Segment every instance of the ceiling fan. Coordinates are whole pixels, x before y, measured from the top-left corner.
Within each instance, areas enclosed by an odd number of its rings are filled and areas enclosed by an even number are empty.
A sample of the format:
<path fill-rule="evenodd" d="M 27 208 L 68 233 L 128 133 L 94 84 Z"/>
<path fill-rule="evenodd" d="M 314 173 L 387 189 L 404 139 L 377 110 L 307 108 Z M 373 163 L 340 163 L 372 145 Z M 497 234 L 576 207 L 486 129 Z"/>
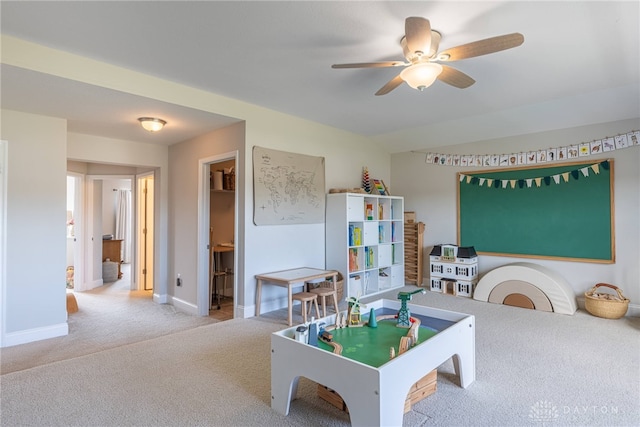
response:
<path fill-rule="evenodd" d="M 481 40 L 451 48 L 438 53 L 441 34 L 437 31 L 431 29 L 429 20 L 421 17 L 408 17 L 405 21 L 405 35 L 400 42 L 406 61 L 391 61 L 360 63 L 338 64 L 331 65 L 334 69 L 349 68 L 405 67 L 400 73 L 377 91 L 374 95 L 385 95 L 400 85 L 405 82 L 410 86 L 421 91 L 430 86 L 436 79 L 458 88 L 466 88 L 474 84 L 475 80 L 466 74 L 454 68 L 438 63 L 461 60 L 488 54 L 520 46 L 524 41 L 524 36 L 519 33 L 513 33 Z"/>

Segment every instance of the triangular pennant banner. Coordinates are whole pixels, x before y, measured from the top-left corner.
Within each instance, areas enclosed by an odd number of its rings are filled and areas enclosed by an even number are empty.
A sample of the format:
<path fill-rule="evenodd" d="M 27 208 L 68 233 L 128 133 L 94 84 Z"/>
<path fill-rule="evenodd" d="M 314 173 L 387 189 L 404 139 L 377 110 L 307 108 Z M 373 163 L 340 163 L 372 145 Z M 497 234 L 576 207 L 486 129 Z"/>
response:
<path fill-rule="evenodd" d="M 463 183 L 463 181 L 465 177 L 465 175 L 461 174 L 460 175 L 459 179 L 461 183 L 462 181 Z"/>
<path fill-rule="evenodd" d="M 599 164 L 593 164 L 592 166 L 591 164 L 591 169 L 597 174 L 599 174 L 600 170 L 599 172 Z"/>
<path fill-rule="evenodd" d="M 512 179 L 511 181 L 510 179 L 510 185 L 513 190 L 515 188 L 516 180 Z"/>
<path fill-rule="evenodd" d="M 509 182 L 508 180 L 507 180 L 503 180 L 502 183 L 502 187 L 504 190 Z"/>
<path fill-rule="evenodd" d="M 569 180 L 569 172 L 565 172 L 561 174 L 563 175 L 562 176 L 565 182 L 568 182 Z"/>
<path fill-rule="evenodd" d="M 589 175 L 588 167 L 585 167 L 581 169 L 580 170 L 585 177 L 588 177 Z"/>
<path fill-rule="evenodd" d="M 471 183 L 473 177 L 471 176 L 466 176 L 466 180 L 467 184 Z"/>
<path fill-rule="evenodd" d="M 543 177 L 539 177 L 534 179 L 537 187 L 540 187 L 541 186 L 542 178 Z"/>
<path fill-rule="evenodd" d="M 555 183 L 558 184 L 560 183 L 560 175 L 553 175 L 552 177 Z"/>
<path fill-rule="evenodd" d="M 526 178 L 526 183 L 528 188 L 530 188 L 532 184 L 533 180 L 532 178 L 528 178 L 527 180 Z"/>
<path fill-rule="evenodd" d="M 487 186 L 490 187 L 492 186 L 494 180 L 490 178 L 488 179 L 487 180 Z"/>
<path fill-rule="evenodd" d="M 482 186 L 483 186 L 484 183 L 486 179 L 484 178 L 479 178 L 479 185 Z"/>

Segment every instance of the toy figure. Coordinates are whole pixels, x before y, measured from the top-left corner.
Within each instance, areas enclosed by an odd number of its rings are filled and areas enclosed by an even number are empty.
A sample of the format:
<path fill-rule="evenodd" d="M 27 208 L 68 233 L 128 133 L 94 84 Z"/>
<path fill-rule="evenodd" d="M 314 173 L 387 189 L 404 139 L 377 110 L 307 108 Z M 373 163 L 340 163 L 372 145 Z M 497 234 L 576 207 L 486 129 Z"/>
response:
<path fill-rule="evenodd" d="M 360 325 L 361 321 L 361 308 L 367 307 L 359 301 L 359 297 L 347 297 L 348 307 L 348 321 L 350 326 L 356 326 Z"/>
<path fill-rule="evenodd" d="M 421 289 L 411 292 L 399 292 L 398 297 L 401 301 L 401 308 L 398 313 L 398 318 L 396 326 L 410 328 L 411 326 L 410 316 L 410 312 L 407 306 L 407 301 L 410 301 L 413 294 L 420 293 L 425 294 L 427 290 Z"/>

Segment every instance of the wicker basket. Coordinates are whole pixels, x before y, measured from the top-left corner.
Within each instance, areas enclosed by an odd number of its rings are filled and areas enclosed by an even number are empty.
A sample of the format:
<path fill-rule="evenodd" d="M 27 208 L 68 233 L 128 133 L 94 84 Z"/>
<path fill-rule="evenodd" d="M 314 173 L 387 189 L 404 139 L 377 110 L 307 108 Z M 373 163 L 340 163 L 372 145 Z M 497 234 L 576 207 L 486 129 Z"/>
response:
<path fill-rule="evenodd" d="M 610 319 L 618 319 L 624 316 L 627 311 L 629 303 L 629 299 L 626 298 L 618 287 L 613 285 L 603 283 L 599 283 L 585 293 L 585 307 L 588 312 L 595 316 Z M 610 288 L 616 291 L 617 296 L 610 293 L 598 293 L 597 290 L 600 286 Z"/>
<path fill-rule="evenodd" d="M 343 296 L 344 280 L 342 274 L 338 272 L 336 279 L 336 291 L 338 301 L 341 301 Z M 319 282 L 310 284 L 314 287 L 332 287 L 332 281 L 323 281 Z"/>

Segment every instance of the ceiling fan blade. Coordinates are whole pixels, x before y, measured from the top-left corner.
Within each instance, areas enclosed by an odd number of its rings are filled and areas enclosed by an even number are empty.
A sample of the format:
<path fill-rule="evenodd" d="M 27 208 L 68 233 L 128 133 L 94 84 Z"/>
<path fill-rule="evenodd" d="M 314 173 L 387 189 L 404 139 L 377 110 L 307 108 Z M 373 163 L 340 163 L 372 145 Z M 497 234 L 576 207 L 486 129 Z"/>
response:
<path fill-rule="evenodd" d="M 488 54 L 520 46 L 524 41 L 524 36 L 519 33 L 514 33 L 505 35 L 493 37 L 448 49 L 438 54 L 438 60 L 445 61 L 454 61 Z"/>
<path fill-rule="evenodd" d="M 377 96 L 384 95 L 390 92 L 404 82 L 404 80 L 399 76 L 401 75 L 398 75 L 395 77 L 387 83 L 380 89 L 374 94 Z"/>
<path fill-rule="evenodd" d="M 338 64 L 333 64 L 332 68 L 336 69 L 349 68 L 371 68 L 384 67 L 405 66 L 409 64 L 401 61 L 384 61 L 382 62 L 356 63 Z"/>
<path fill-rule="evenodd" d="M 443 82 L 458 88 L 463 89 L 468 87 L 474 84 L 475 80 L 466 74 L 456 69 L 446 65 L 442 65 L 443 70 L 438 77 L 439 80 Z"/>
<path fill-rule="evenodd" d="M 412 53 L 419 52 L 423 54 L 428 55 L 431 45 L 431 29 L 429 20 L 421 17 L 408 17 L 405 21 L 405 36 L 408 50 Z"/>

